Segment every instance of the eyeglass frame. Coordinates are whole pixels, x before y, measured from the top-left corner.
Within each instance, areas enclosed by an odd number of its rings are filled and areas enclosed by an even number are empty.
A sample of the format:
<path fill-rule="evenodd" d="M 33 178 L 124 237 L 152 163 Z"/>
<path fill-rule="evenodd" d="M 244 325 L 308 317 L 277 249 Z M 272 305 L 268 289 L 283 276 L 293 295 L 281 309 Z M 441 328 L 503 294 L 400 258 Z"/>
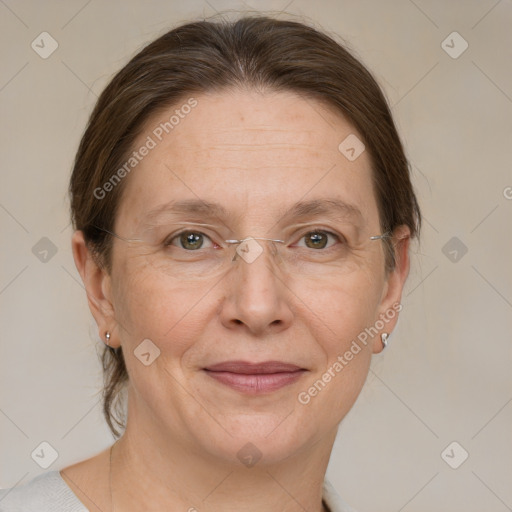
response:
<path fill-rule="evenodd" d="M 230 239 L 224 240 L 225 243 L 232 244 L 240 244 L 249 240 L 264 240 L 281 243 L 287 243 L 283 240 L 260 237 L 251 237 L 253 236 L 242 239 Z M 132 239 L 123 237 L 117 234 L 112 231 L 100 227 L 95 225 L 90 225 L 94 228 L 109 234 L 121 240 L 128 242 L 142 242 L 142 239 Z M 387 231 L 379 235 L 375 235 L 368 238 L 371 240 L 376 240 L 383 239 L 387 238 L 391 236 L 391 232 Z"/>

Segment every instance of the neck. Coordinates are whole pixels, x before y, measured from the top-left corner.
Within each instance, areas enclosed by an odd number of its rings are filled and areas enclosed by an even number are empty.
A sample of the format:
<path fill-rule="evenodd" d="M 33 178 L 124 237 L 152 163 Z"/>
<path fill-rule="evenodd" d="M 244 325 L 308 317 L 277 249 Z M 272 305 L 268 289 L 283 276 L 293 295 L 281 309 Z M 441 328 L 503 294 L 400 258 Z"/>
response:
<path fill-rule="evenodd" d="M 257 464 L 250 468 L 221 461 L 208 457 L 182 442 L 165 439 L 144 429 L 140 432 L 128 425 L 125 435 L 113 445 L 110 481 L 112 486 L 113 511 L 128 512 L 138 510 L 154 511 L 172 508 L 192 512 L 224 511 L 231 512 L 242 510 L 249 512 L 258 511 L 301 512 L 305 510 L 319 512 L 326 511 L 322 503 L 323 482 L 332 447 L 336 434 L 336 429 L 319 441 L 282 461 L 271 464 Z"/>

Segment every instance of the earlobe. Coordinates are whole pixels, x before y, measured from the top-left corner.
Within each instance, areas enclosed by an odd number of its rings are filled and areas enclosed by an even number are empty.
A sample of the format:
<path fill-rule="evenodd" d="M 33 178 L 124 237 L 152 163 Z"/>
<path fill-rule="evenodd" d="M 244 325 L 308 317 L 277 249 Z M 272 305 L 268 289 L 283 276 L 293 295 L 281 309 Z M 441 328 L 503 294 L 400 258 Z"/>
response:
<path fill-rule="evenodd" d="M 110 277 L 106 271 L 100 267 L 85 242 L 84 236 L 82 231 L 77 231 L 73 234 L 72 241 L 72 250 L 75 264 L 84 284 L 88 300 L 90 310 L 98 326 L 101 338 L 106 330 L 112 332 L 115 324 L 114 312 L 110 294 Z"/>

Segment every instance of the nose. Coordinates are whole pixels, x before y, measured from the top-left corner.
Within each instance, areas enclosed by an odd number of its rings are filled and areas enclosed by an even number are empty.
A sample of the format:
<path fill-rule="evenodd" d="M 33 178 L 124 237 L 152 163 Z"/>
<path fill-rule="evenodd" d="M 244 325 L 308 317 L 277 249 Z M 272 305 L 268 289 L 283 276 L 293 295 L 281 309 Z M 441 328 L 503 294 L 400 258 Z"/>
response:
<path fill-rule="evenodd" d="M 225 287 L 226 292 L 220 314 L 222 323 L 226 328 L 244 330 L 256 336 L 281 332 L 290 326 L 293 318 L 293 314 L 289 302 L 291 292 L 286 286 L 285 279 L 277 263 L 279 259 L 272 241 L 261 241 L 253 242 L 240 246 L 226 278 Z"/>

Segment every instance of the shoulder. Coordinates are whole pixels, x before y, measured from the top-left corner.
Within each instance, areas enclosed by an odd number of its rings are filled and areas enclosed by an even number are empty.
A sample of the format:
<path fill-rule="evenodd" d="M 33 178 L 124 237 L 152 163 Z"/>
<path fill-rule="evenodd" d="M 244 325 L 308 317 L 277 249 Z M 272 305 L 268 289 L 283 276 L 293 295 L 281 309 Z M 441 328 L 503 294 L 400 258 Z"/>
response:
<path fill-rule="evenodd" d="M 32 512 L 37 510 L 37 512 L 89 512 L 87 508 L 81 503 L 63 479 L 58 471 L 49 471 L 34 478 L 25 484 L 8 489 L 0 489 L 0 512 Z"/>
<path fill-rule="evenodd" d="M 326 479 L 324 479 L 323 488 L 323 498 L 325 502 L 329 508 L 330 512 L 357 512 L 352 508 L 350 507 L 340 496 L 330 482 Z"/>

